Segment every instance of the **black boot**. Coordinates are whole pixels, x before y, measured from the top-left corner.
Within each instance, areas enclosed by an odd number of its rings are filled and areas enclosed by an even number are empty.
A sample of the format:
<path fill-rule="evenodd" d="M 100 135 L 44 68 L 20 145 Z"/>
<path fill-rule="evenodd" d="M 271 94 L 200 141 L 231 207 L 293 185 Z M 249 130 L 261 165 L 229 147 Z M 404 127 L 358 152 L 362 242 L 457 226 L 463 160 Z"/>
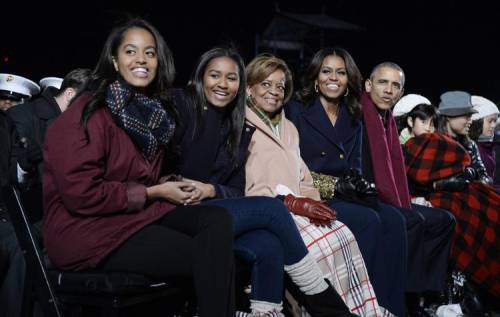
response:
<path fill-rule="evenodd" d="M 305 295 L 306 304 L 306 308 L 312 317 L 356 317 L 357 315 L 351 313 L 349 309 L 345 304 L 341 297 L 334 289 L 331 285 L 328 280 L 324 279 L 328 284 L 328 288 L 322 292 L 317 294 L 311 295 Z"/>
<path fill-rule="evenodd" d="M 464 286 L 464 294 L 463 299 L 460 305 L 464 313 L 468 316 L 484 316 L 486 311 L 484 306 L 479 296 L 479 291 L 471 281 L 467 281 Z"/>

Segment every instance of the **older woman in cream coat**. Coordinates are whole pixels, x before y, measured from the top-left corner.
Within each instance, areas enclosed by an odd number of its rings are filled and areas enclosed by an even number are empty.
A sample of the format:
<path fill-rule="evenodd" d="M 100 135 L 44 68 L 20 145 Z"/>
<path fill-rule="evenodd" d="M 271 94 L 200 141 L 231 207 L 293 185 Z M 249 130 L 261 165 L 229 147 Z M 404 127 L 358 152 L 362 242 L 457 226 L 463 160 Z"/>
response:
<path fill-rule="evenodd" d="M 312 176 L 300 156 L 298 132 L 292 122 L 286 119 L 282 110 L 285 99 L 289 98 L 292 92 L 292 83 L 291 74 L 284 61 L 269 55 L 262 55 L 255 58 L 247 67 L 247 103 L 246 116 L 247 124 L 256 128 L 249 146 L 249 155 L 246 165 L 246 184 L 245 191 L 247 196 L 277 196 L 290 194 L 320 200 L 319 192 L 314 188 Z M 344 224 L 338 221 L 333 221 L 326 226 L 315 226 L 307 217 L 291 214 L 310 252 L 319 264 L 325 277 L 329 280 L 344 300 L 351 311 L 361 316 L 382 316 L 391 314 L 379 306 L 367 273 L 364 262 L 353 234 Z"/>

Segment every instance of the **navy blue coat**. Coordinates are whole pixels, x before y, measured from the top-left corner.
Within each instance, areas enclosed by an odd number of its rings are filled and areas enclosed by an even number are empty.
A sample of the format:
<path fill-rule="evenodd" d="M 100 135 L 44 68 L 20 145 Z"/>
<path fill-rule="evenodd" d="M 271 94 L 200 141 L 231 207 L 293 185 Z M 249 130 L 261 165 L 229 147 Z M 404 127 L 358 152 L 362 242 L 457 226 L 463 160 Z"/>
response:
<path fill-rule="evenodd" d="M 173 140 L 174 146 L 177 156 L 170 161 L 167 166 L 171 164 L 175 167 L 173 172 L 180 174 L 185 177 L 214 185 L 216 193 L 216 198 L 231 198 L 244 196 L 245 178 L 245 165 L 248 154 L 248 146 L 255 128 L 248 126 L 244 127 L 237 158 L 233 161 L 226 146 L 229 135 L 228 114 L 224 108 L 219 108 L 209 105 L 206 110 L 203 125 L 199 134 L 199 138 L 193 138 L 194 128 L 194 113 L 187 103 L 183 90 L 175 90 L 173 94 L 175 106 L 179 116 L 178 125 Z"/>
<path fill-rule="evenodd" d="M 361 171 L 362 125 L 360 120 L 353 121 L 352 117 L 345 105 L 341 106 L 335 126 L 332 125 L 318 97 L 311 105 L 307 106 L 300 102 L 295 100 L 288 103 L 285 107 L 285 112 L 288 119 L 294 123 L 299 133 L 301 156 L 311 171 L 319 172 L 325 174 L 336 176 L 341 176 L 350 168 L 354 168 Z"/>

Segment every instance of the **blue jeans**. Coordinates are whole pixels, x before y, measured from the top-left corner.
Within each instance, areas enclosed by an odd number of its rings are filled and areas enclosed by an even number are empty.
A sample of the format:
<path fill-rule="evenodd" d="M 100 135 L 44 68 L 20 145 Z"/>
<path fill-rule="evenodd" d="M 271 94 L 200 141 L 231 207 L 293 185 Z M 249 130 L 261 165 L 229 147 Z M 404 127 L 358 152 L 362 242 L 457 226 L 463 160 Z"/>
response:
<path fill-rule="evenodd" d="M 233 220 L 235 240 L 235 253 L 245 260 L 253 263 L 252 274 L 252 299 L 277 303 L 281 302 L 283 287 L 283 266 L 297 263 L 306 255 L 308 251 L 286 206 L 279 199 L 267 197 L 240 197 L 242 198 L 220 199 L 211 200 L 204 203 L 224 207 L 233 215 Z"/>

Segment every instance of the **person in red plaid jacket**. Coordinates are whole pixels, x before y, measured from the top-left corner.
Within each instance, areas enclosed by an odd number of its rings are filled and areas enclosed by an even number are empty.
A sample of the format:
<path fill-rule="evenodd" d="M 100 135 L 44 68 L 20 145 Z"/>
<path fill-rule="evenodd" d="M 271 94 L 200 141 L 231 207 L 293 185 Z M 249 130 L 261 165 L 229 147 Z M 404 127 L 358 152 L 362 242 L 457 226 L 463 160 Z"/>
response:
<path fill-rule="evenodd" d="M 409 181 L 427 189 L 426 197 L 433 206 L 449 210 L 453 213 L 457 220 L 454 243 L 452 249 L 451 257 L 458 269 L 462 271 L 479 286 L 495 297 L 500 297 L 500 262 L 498 257 L 500 246 L 498 239 L 500 234 L 499 223 L 500 195 L 491 187 L 478 153 L 476 144 L 468 138 L 468 133 L 471 122 L 471 116 L 475 111 L 472 106 L 468 92 L 454 91 L 442 94 L 439 109 L 441 115 L 439 127 L 440 133 L 433 133 L 425 134 L 409 139 L 404 146 L 407 174 Z"/>

